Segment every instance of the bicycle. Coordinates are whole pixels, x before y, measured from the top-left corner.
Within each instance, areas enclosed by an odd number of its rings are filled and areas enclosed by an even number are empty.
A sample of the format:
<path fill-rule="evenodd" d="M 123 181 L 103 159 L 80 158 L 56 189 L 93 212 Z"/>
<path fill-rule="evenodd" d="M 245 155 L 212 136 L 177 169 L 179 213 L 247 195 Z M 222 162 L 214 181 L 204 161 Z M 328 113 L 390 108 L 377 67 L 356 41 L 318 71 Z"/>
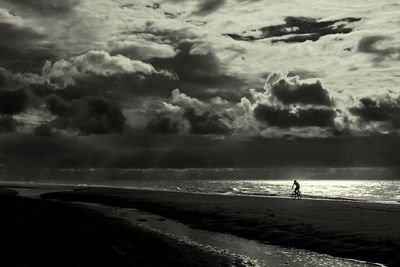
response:
<path fill-rule="evenodd" d="M 302 194 L 299 189 L 298 191 L 293 190 L 290 196 L 291 196 L 293 200 L 297 200 L 295 199 L 301 200 L 302 198 Z"/>

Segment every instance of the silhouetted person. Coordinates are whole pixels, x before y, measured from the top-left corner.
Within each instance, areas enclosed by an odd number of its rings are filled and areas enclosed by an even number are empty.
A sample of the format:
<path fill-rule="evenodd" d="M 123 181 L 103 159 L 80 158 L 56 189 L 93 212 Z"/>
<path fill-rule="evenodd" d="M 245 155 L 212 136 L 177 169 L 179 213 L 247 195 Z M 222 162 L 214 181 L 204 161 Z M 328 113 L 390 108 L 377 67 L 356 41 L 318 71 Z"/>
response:
<path fill-rule="evenodd" d="M 300 185 L 295 179 L 294 182 L 292 186 L 292 190 L 294 186 L 295 187 L 295 191 L 294 189 L 295 194 L 299 194 Z"/>

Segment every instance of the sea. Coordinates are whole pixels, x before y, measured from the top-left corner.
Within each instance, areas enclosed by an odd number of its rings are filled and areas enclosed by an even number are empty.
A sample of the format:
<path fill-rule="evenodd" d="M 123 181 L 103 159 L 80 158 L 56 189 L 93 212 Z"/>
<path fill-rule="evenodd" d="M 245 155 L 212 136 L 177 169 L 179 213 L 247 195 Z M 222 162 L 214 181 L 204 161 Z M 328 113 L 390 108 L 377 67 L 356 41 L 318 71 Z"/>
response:
<path fill-rule="evenodd" d="M 278 197 L 285 198 L 290 196 L 293 180 L 296 179 L 301 185 L 300 189 L 304 198 L 343 201 L 356 201 L 400 204 L 400 177 L 395 170 L 387 168 L 362 167 L 352 168 L 235 168 L 193 169 L 114 169 L 95 168 L 69 169 L 9 169 L 2 167 L 0 171 L 0 182 L 4 184 L 14 183 L 22 185 L 49 184 L 62 185 L 110 187 L 151 190 L 198 193 L 203 194 L 244 195 L 258 197 Z"/>

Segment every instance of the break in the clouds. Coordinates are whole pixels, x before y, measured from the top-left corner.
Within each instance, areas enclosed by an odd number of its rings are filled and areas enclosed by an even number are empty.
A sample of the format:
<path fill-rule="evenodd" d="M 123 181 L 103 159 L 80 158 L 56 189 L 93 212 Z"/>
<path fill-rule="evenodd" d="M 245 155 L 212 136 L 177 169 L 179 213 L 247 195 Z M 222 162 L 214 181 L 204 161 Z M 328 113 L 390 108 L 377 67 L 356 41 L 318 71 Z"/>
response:
<path fill-rule="evenodd" d="M 375 1 L 356 0 L 352 1 L 299 0 L 289 1 L 255 0 L 92 0 L 49 0 L 21 1 L 0 0 L 0 139 L 7 138 L 11 143 L 4 142 L 0 156 L 10 152 L 11 146 L 20 147 L 22 138 L 40 146 L 37 151 L 47 152 L 46 146 L 55 147 L 70 144 L 85 155 L 97 158 L 99 154 L 111 152 L 113 159 L 112 167 L 132 157 L 141 166 L 151 166 L 160 151 L 169 151 L 165 156 L 173 158 L 175 163 L 180 159 L 192 158 L 191 166 L 196 166 L 196 157 L 190 157 L 190 151 L 196 151 L 197 143 L 227 150 L 226 142 L 233 147 L 248 141 L 254 149 L 268 139 L 273 154 L 277 143 L 298 138 L 302 140 L 355 140 L 372 137 L 381 142 L 380 135 L 396 138 L 400 130 L 400 82 L 400 27 L 399 4 L 393 0 Z M 94 139 L 103 140 L 124 148 L 117 153 L 111 145 L 93 152 L 87 145 Z M 126 136 L 140 137 L 151 149 L 134 142 L 125 150 Z M 182 138 L 185 149 L 168 143 Z M 236 162 L 217 156 L 216 163 Z M 317 141 L 309 141 L 310 146 L 328 146 Z M 296 144 L 304 150 L 316 151 Z M 117 145 L 111 139 L 119 140 Z"/>

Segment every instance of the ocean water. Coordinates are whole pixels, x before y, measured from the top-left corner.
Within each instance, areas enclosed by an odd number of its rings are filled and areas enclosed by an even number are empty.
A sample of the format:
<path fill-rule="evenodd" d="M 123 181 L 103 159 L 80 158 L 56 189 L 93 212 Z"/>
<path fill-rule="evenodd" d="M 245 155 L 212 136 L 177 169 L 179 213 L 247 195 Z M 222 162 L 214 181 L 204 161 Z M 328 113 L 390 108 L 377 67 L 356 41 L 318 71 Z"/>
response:
<path fill-rule="evenodd" d="M 382 168 L 267 168 L 265 169 L 25 169 L 15 170 L 0 169 L 0 181 L 7 182 L 14 182 L 26 184 L 45 183 L 90 186 L 105 186 L 154 190 L 188 192 L 212 194 L 262 196 L 269 197 L 289 197 L 291 190 L 293 179 L 297 179 L 301 185 L 300 189 L 304 198 L 377 202 L 390 203 L 400 203 L 400 181 L 393 170 Z"/>

